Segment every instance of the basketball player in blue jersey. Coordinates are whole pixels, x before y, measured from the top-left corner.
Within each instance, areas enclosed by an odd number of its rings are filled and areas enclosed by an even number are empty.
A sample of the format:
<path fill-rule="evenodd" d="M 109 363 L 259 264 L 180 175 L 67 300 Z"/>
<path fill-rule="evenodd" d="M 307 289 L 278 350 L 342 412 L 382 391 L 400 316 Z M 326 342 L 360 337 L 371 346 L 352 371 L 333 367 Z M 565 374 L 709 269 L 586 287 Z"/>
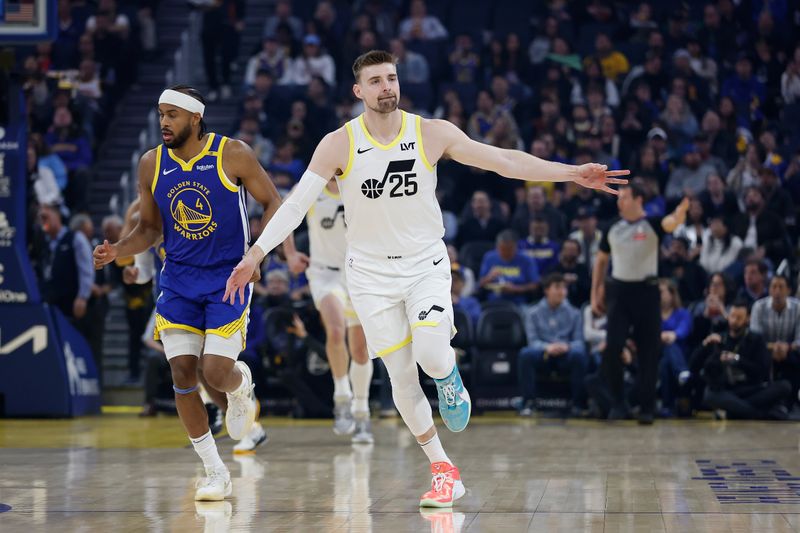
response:
<path fill-rule="evenodd" d="M 370 354 L 382 357 L 391 379 L 395 406 L 431 462 L 432 488 L 420 498 L 420 506 L 449 507 L 466 492 L 458 470 L 447 456 L 438 437 L 430 408 L 418 381 L 417 364 L 434 379 L 438 390 L 439 410 L 445 425 L 452 431 L 463 431 L 470 417 L 471 403 L 459 374 L 450 342 L 454 322 L 450 294 L 450 265 L 445 245 L 442 215 L 435 195 L 437 162 L 445 157 L 511 178 L 529 181 L 565 181 L 616 194 L 608 185 L 628 182 L 615 176 L 626 175 L 629 171 L 608 171 L 606 166 L 593 163 L 577 166 L 546 161 L 520 151 L 502 149 L 474 141 L 449 121 L 424 119 L 397 109 L 400 96 L 395 57 L 385 51 L 371 51 L 357 58 L 353 67 L 355 96 L 364 102 L 365 113 L 324 137 L 316 149 L 309 166 L 292 195 L 287 198 L 254 245 L 230 275 L 224 297 L 236 306 L 248 298 L 247 283 L 264 257 L 296 227 L 331 178 L 337 180 L 344 207 L 347 230 L 346 280 L 350 296 L 365 333 Z"/>
<path fill-rule="evenodd" d="M 203 461 L 207 476 L 197 488 L 196 500 L 221 500 L 232 493 L 230 475 L 219 455 L 215 441 L 209 430 L 207 414 L 198 392 L 198 364 L 210 387 L 226 393 L 228 402 L 226 424 L 229 436 L 240 441 L 253 426 L 258 406 L 253 396 L 252 378 L 248 366 L 236 359 L 244 346 L 252 286 L 243 287 L 244 298 L 234 307 L 223 303 L 226 276 L 246 252 L 249 240 L 249 227 L 244 195 L 247 191 L 264 207 L 264 221 L 269 220 L 280 204 L 280 197 L 252 151 L 246 144 L 205 131 L 203 96 L 193 88 L 179 85 L 166 90 L 160 96 L 158 106 L 163 143 L 142 156 L 139 166 L 140 219 L 134 230 L 114 245 L 105 242 L 94 250 L 95 266 L 100 267 L 120 256 L 128 256 L 145 251 L 163 236 L 167 258 L 160 277 L 161 292 L 156 304 L 156 338 L 160 338 L 171 368 L 178 412 L 196 451 Z"/>

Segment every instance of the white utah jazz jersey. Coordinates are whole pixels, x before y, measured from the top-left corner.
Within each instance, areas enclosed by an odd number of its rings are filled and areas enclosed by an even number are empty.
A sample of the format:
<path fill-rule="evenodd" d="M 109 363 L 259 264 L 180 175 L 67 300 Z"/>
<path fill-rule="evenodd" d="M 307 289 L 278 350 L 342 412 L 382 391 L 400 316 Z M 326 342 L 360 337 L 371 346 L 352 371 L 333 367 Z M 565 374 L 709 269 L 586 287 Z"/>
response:
<path fill-rule="evenodd" d="M 345 212 L 347 227 L 347 243 L 351 252 L 392 258 L 413 255 L 429 247 L 445 235 L 441 211 L 436 196 L 437 177 L 435 168 L 427 161 L 422 142 L 420 116 L 402 112 L 402 123 L 398 136 L 386 146 L 379 143 L 368 133 L 362 114 L 345 125 L 351 143 L 348 163 L 341 176 L 337 177 Z"/>
<path fill-rule="evenodd" d="M 340 195 L 332 192 L 326 187 L 317 199 L 307 215 L 310 259 L 312 265 L 318 266 L 342 268 L 345 260 L 346 244 L 345 236 L 346 230 L 344 214 L 344 208 Z"/>

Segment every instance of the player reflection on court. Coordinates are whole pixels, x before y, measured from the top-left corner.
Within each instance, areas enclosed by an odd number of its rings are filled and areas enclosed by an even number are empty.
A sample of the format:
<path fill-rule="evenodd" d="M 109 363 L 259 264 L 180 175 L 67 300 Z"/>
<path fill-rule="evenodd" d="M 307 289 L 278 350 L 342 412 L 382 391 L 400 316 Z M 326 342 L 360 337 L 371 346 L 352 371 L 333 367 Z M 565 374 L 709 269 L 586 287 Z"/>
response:
<path fill-rule="evenodd" d="M 354 445 L 352 451 L 346 454 L 339 454 L 334 457 L 334 512 L 345 511 L 350 513 L 349 525 L 354 529 L 361 532 L 372 533 L 372 519 L 369 509 L 372 503 L 369 494 L 370 463 L 373 445 Z"/>
<path fill-rule="evenodd" d="M 423 518 L 430 523 L 430 529 L 431 533 L 460 533 L 465 520 L 465 514 L 460 512 L 455 512 L 451 509 L 421 508 L 420 513 Z"/>
<path fill-rule="evenodd" d="M 235 513 L 231 501 L 205 502 L 195 501 L 195 511 L 198 521 L 202 521 L 205 533 L 221 533 L 231 531 L 250 531 L 253 527 L 258 501 L 258 488 L 265 473 L 265 466 L 255 455 L 237 455 L 232 458 L 240 467 L 240 474 L 236 479 L 233 495 L 235 499 Z"/>

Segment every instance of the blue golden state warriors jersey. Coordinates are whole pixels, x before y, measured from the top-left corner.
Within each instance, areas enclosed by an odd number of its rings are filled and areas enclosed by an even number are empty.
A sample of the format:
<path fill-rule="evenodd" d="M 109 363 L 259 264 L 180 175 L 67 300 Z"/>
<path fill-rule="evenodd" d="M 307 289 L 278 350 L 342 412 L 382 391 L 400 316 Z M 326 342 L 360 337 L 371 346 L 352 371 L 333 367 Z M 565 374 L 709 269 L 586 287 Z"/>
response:
<path fill-rule="evenodd" d="M 156 169 L 152 187 L 152 191 L 163 221 L 164 248 L 167 256 L 167 270 L 170 264 L 207 269 L 220 266 L 235 266 L 246 252 L 249 239 L 249 227 L 245 204 L 244 189 L 231 181 L 225 174 L 222 164 L 222 154 L 227 138 L 209 132 L 207 141 L 202 151 L 189 161 L 184 161 L 163 145 L 157 146 Z"/>

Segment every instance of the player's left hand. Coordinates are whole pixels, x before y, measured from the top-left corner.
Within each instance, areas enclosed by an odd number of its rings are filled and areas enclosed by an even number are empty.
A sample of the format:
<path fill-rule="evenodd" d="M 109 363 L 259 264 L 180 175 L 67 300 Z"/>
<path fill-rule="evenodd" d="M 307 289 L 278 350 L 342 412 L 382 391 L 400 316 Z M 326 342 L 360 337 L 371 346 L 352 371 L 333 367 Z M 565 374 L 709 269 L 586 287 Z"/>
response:
<path fill-rule="evenodd" d="M 245 288 L 250 282 L 254 275 L 254 271 L 258 269 L 258 262 L 248 253 L 233 270 L 226 283 L 226 289 L 223 298 L 223 302 L 227 302 L 230 300 L 230 305 L 235 305 L 237 293 L 243 305 L 245 302 Z"/>
<path fill-rule="evenodd" d="M 609 185 L 623 185 L 628 183 L 627 179 L 616 178 L 616 176 L 625 176 L 630 174 L 630 170 L 621 170 L 609 171 L 607 165 L 603 165 L 595 163 L 587 163 L 577 167 L 578 174 L 573 181 L 577 184 L 587 188 L 599 190 L 614 195 L 618 195 L 618 191 L 609 187 Z"/>

